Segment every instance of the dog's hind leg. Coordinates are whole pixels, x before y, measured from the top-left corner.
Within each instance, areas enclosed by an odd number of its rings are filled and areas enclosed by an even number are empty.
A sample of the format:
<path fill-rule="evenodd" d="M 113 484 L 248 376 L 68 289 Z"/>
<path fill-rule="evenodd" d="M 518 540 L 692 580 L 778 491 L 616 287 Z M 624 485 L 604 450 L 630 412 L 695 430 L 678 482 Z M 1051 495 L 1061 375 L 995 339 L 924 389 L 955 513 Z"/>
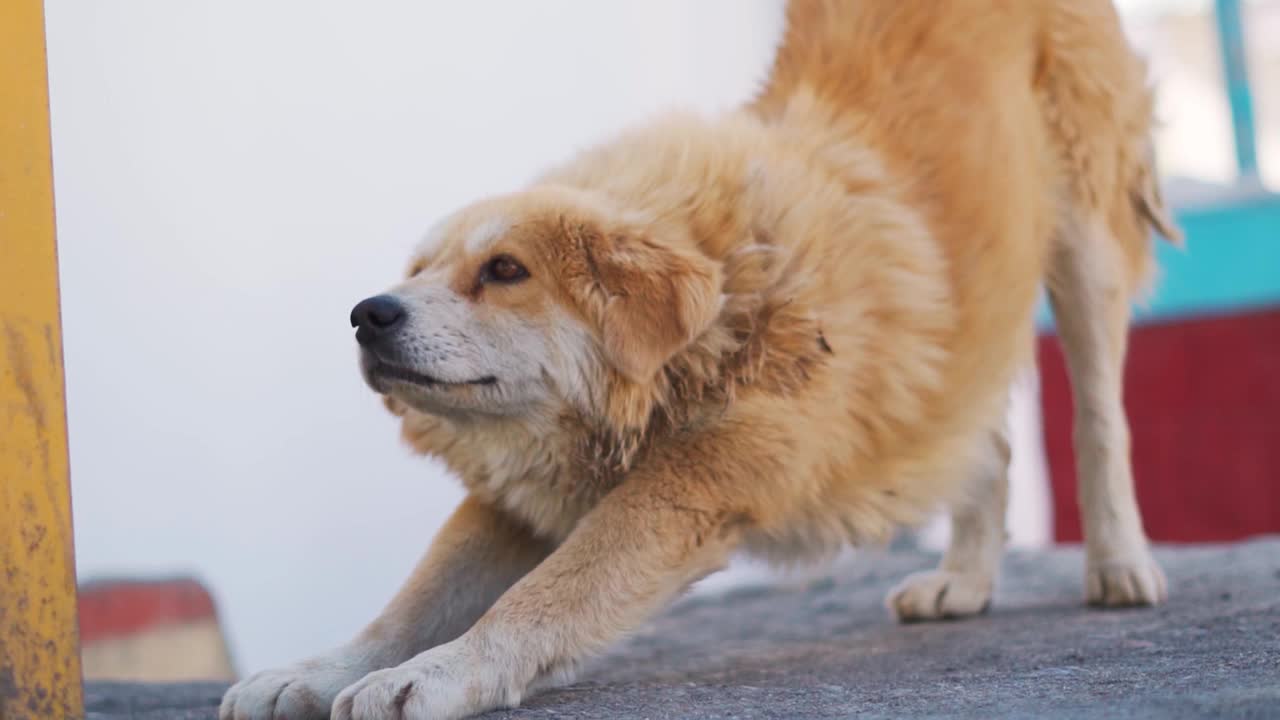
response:
<path fill-rule="evenodd" d="M 951 510 L 952 527 L 949 546 L 937 569 L 910 575 L 889 593 L 885 603 L 899 620 L 905 622 L 964 617 L 983 613 L 989 605 L 1006 539 L 1005 517 L 1008 491 L 1008 472 L 1010 456 L 1007 428 L 1003 425 L 982 435 L 968 481 L 967 492 Z"/>
<path fill-rule="evenodd" d="M 1125 261 L 1125 250 L 1103 219 L 1080 212 L 1068 218 L 1056 241 L 1049 279 L 1050 297 L 1069 372 L 1074 402 L 1074 438 L 1079 486 L 1078 495 L 1087 553 L 1086 585 L 1089 604 L 1115 606 L 1158 604 L 1166 598 L 1166 579 L 1151 555 L 1136 500 L 1130 457 L 1130 435 L 1122 397 L 1123 369 L 1133 286 L 1140 280 Z"/>
<path fill-rule="evenodd" d="M 1113 4 L 1105 0 L 1055 0 L 1048 8 L 1043 65 L 1038 77 L 1041 106 L 1061 174 L 1058 201 L 1061 205 L 1053 242 L 1047 285 L 1067 363 L 1074 402 L 1074 435 L 1080 505 L 1087 556 L 1087 600 L 1092 604 L 1112 606 L 1156 604 L 1166 597 L 1165 578 L 1151 555 L 1136 502 L 1130 456 L 1130 437 L 1121 394 L 1131 300 L 1144 289 L 1153 268 L 1152 230 L 1177 243 L 1180 234 L 1163 201 L 1150 136 L 1153 100 L 1147 86 L 1145 65 L 1130 51 Z"/>

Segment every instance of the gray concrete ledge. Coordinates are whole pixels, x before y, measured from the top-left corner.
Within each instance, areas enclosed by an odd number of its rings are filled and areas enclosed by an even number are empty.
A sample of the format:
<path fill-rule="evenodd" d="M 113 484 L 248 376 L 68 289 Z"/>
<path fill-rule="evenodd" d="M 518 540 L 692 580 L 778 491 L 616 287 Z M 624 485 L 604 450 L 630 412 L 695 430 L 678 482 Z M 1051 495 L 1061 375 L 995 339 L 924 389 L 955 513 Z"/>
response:
<path fill-rule="evenodd" d="M 991 613 L 967 621 L 899 626 L 890 621 L 881 603 L 885 591 L 906 573 L 932 566 L 934 558 L 922 553 L 896 552 L 837 566 L 825 578 L 799 586 L 753 587 L 681 602 L 596 664 L 579 684 L 530 699 L 518 710 L 492 714 L 493 718 L 875 718 L 1280 718 L 1280 537 L 1226 546 L 1162 548 L 1157 552 L 1170 578 L 1171 601 L 1156 610 L 1091 611 L 1081 605 L 1083 560 L 1078 548 L 1009 555 Z M 88 717 L 94 720 L 215 718 L 222 685 L 147 685 L 91 683 L 87 690 Z"/>

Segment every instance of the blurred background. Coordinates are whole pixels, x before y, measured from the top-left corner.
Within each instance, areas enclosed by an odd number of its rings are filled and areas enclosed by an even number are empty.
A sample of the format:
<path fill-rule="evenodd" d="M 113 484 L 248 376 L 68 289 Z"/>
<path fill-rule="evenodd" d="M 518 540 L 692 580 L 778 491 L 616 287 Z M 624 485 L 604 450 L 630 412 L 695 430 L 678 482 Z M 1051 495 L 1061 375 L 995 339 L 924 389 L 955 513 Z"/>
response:
<path fill-rule="evenodd" d="M 346 640 L 381 609 L 461 496 L 458 484 L 434 461 L 411 457 L 399 442 L 396 423 L 359 379 L 347 313 L 354 302 L 383 288 L 400 273 L 410 248 L 435 219 L 478 196 L 517 188 L 550 163 L 674 105 L 716 112 L 743 101 L 762 77 L 781 32 L 782 0 L 478 0 L 450 3 L 226 0 L 215 2 L 48 0 L 46 10 L 76 545 L 86 675 L 92 678 L 227 678 L 298 659 Z M 1150 58 L 1161 118 L 1158 147 L 1168 194 L 1189 234 L 1187 250 L 1160 249 L 1165 278 L 1134 332 L 1127 380 L 1139 493 L 1151 536 L 1166 542 L 1224 541 L 1280 528 L 1280 200 L 1267 192 L 1280 189 L 1280 0 L 1127 0 L 1120 3 L 1133 43 Z M 1048 315 L 1042 316 L 1041 375 L 1027 375 L 1014 403 L 1015 457 L 1011 526 L 1016 547 L 1078 541 L 1066 379 Z M 760 577 L 766 570 L 744 562 L 702 584 L 703 591 Z M 940 521 L 917 536 L 925 546 L 940 547 L 948 530 Z"/>

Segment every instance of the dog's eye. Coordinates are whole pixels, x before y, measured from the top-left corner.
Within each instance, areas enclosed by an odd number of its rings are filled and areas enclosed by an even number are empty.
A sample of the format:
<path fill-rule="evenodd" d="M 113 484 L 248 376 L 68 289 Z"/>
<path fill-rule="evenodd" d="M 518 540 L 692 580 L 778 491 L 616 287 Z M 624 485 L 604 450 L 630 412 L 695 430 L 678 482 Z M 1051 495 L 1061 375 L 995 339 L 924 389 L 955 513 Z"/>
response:
<path fill-rule="evenodd" d="M 529 276 L 527 269 L 516 260 L 508 255 L 500 255 L 490 260 L 483 268 L 481 280 L 485 282 L 513 283 L 523 280 Z"/>

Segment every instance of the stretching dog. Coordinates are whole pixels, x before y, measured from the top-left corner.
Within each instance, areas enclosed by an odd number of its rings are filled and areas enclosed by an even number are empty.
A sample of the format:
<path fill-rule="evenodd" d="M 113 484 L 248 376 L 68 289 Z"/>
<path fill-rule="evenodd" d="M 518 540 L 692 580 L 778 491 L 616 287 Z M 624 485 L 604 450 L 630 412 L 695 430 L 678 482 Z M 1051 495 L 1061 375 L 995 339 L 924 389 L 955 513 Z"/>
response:
<path fill-rule="evenodd" d="M 1121 382 L 1130 302 L 1150 274 L 1150 231 L 1177 239 L 1159 196 L 1149 148 L 1152 100 L 1108 0 L 796 0 L 789 8 L 787 33 L 764 91 L 750 105 L 721 119 L 669 116 L 582 154 L 521 192 L 480 202 L 442 221 L 419 248 L 402 283 L 353 309 L 364 377 L 402 420 L 406 442 L 449 463 L 469 492 L 390 606 L 350 643 L 317 658 L 253 676 L 226 693 L 221 718 L 458 718 L 507 705 L 571 677 L 575 668 L 740 550 L 781 561 L 831 554 L 848 543 L 872 543 L 944 506 L 950 509 L 955 533 L 939 569 L 907 578 L 887 600 L 903 621 L 966 616 L 987 608 L 1002 553 L 1009 448 L 1004 421 L 1010 382 L 1032 358 L 1033 311 L 1040 287 L 1049 288 L 1074 387 L 1088 602 L 1109 606 L 1154 604 L 1165 598 L 1165 580 L 1150 553 L 1133 491 Z"/>

